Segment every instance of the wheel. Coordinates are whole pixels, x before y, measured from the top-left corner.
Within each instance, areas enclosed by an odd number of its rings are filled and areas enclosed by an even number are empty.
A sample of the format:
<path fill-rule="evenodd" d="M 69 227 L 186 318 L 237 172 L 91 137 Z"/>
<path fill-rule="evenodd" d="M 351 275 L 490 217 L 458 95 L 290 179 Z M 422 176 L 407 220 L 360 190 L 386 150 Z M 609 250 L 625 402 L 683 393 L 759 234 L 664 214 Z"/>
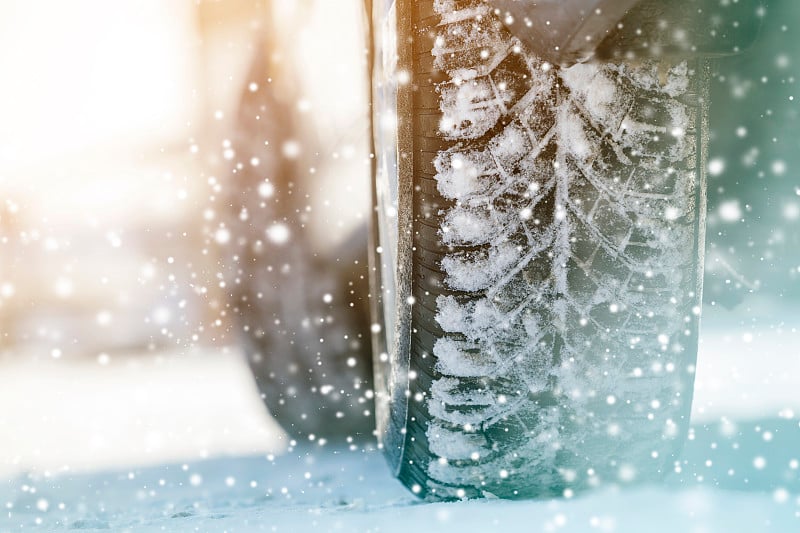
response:
<path fill-rule="evenodd" d="M 655 480 L 672 469 L 688 427 L 700 312 L 705 205 L 704 70 L 702 61 L 587 63 L 561 69 L 539 59 L 505 28 L 490 7 L 481 0 L 378 1 L 374 7 L 375 61 L 376 222 L 373 233 L 372 292 L 382 298 L 373 308 L 375 358 L 378 433 L 394 473 L 413 492 L 430 500 L 485 496 L 519 498 L 559 495 L 602 484 Z"/>
<path fill-rule="evenodd" d="M 303 139 L 309 152 L 311 140 L 302 138 L 292 120 L 293 99 L 281 93 L 275 82 L 245 89 L 242 96 L 232 151 L 236 154 L 230 180 L 226 226 L 231 238 L 223 246 L 225 280 L 242 347 L 266 407 L 292 438 L 302 441 L 333 442 L 364 442 L 373 440 L 372 375 L 369 340 L 367 249 L 367 228 L 358 230 L 338 247 L 324 251 L 313 245 L 309 237 L 305 206 L 312 186 L 301 169 L 302 161 L 284 155 L 279 148 L 291 140 Z M 268 80 L 272 74 L 268 54 L 271 44 L 260 44 L 248 80 Z M 258 159 L 259 165 L 237 164 Z"/>

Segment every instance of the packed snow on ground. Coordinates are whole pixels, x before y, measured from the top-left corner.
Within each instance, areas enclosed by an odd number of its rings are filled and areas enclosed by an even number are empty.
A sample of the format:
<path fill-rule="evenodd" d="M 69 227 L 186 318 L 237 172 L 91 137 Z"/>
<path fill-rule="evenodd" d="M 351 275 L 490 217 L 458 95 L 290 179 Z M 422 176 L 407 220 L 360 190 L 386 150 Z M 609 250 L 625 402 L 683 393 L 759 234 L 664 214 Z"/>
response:
<path fill-rule="evenodd" d="M 0 362 L 4 378 L 0 398 L 0 532 L 86 530 L 153 532 L 338 531 L 446 531 L 460 532 L 515 531 L 751 533 L 800 531 L 800 395 L 800 320 L 775 319 L 780 310 L 755 307 L 736 314 L 708 309 L 698 365 L 693 428 L 678 469 L 662 485 L 627 488 L 608 487 L 569 498 L 513 502 L 494 500 L 435 503 L 420 502 L 393 478 L 382 456 L 372 445 L 352 449 L 304 444 L 288 448 L 286 437 L 264 416 L 241 359 L 232 353 L 146 358 L 135 364 L 113 358 L 93 366 L 82 363 L 63 374 L 53 374 L 51 366 Z"/>
<path fill-rule="evenodd" d="M 301 448 L 279 457 L 233 457 L 91 474 L 55 477 L 21 476 L 6 483 L 0 492 L 5 509 L 0 522 L 0 531 L 44 530 L 181 531 L 237 532 L 250 531 L 455 531 L 460 532 L 515 531 L 724 532 L 797 531 L 800 526 L 797 497 L 798 486 L 796 473 L 783 480 L 782 476 L 790 470 L 783 457 L 765 456 L 767 474 L 748 464 L 742 464 L 743 472 L 729 480 L 724 466 L 704 465 L 706 454 L 714 464 L 724 465 L 738 459 L 730 448 L 717 453 L 705 454 L 717 435 L 712 432 L 689 446 L 685 475 L 674 475 L 665 486 L 621 490 L 607 489 L 570 499 L 517 502 L 495 500 L 427 504 L 418 501 L 390 476 L 383 458 L 375 452 Z M 773 430 L 778 437 L 791 426 L 764 420 L 761 428 Z M 757 445 L 758 434 L 748 425 L 745 440 Z M 771 446 L 797 450 L 800 439 Z M 773 489 L 772 483 L 781 479 L 782 489 Z"/>
<path fill-rule="evenodd" d="M 462 532 L 513 531 L 724 532 L 797 531 L 800 524 L 797 514 L 796 477 L 783 492 L 770 491 L 758 481 L 747 483 L 745 477 L 717 489 L 710 478 L 725 473 L 699 463 L 692 464 L 686 475 L 672 478 L 668 486 L 621 490 L 608 489 L 566 500 L 514 502 L 494 500 L 427 504 L 418 501 L 391 477 L 380 454 L 303 448 L 279 457 L 238 457 L 94 474 L 49 478 L 20 476 L 3 487 L 6 514 L 0 521 L 2 531 L 48 530 L 177 531 L 237 532 L 242 531 L 455 531 Z M 709 483 L 698 483 L 694 477 L 699 470 L 709 477 Z M 731 457 L 717 456 L 723 463 Z M 701 452 L 695 448 L 693 459 Z"/>

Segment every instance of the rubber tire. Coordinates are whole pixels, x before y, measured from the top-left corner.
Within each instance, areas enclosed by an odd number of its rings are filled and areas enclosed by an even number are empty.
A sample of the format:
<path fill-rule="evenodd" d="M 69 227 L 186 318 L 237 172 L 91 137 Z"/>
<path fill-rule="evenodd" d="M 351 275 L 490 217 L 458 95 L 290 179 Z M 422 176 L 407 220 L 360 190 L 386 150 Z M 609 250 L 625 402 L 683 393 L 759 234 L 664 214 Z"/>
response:
<path fill-rule="evenodd" d="M 568 71 L 544 64 L 522 47 L 481 0 L 400 1 L 398 11 L 411 18 L 411 35 L 399 35 L 399 42 L 412 39 L 412 146 L 400 146 L 400 153 L 413 153 L 413 175 L 399 178 L 413 180 L 412 308 L 407 369 L 392 368 L 394 375 L 407 376 L 406 394 L 388 391 L 390 419 L 404 418 L 404 427 L 382 438 L 403 443 L 385 450 L 398 478 L 417 495 L 432 500 L 478 497 L 531 498 L 566 494 L 600 484 L 657 480 L 673 467 L 688 428 L 698 336 L 705 209 L 705 67 L 699 62 L 689 65 L 579 65 Z M 598 123 L 588 100 L 600 87 L 609 90 L 627 106 L 618 123 Z M 491 123 L 452 120 L 451 111 L 467 101 Z M 455 187 L 452 173 L 454 157 L 477 171 L 472 182 Z M 578 123 L 589 150 L 566 142 L 569 123 Z M 502 150 L 503 144 L 527 134 L 523 150 Z M 689 86 L 679 87 L 682 69 L 688 69 Z M 482 231 L 468 232 L 469 219 L 481 224 Z M 532 174 L 541 179 L 537 191 L 530 188 Z M 590 69 L 596 69 L 594 80 L 580 82 Z M 479 205 L 492 207 L 481 220 Z M 625 120 L 639 125 L 626 131 Z M 452 229 L 457 215 L 462 227 Z"/>

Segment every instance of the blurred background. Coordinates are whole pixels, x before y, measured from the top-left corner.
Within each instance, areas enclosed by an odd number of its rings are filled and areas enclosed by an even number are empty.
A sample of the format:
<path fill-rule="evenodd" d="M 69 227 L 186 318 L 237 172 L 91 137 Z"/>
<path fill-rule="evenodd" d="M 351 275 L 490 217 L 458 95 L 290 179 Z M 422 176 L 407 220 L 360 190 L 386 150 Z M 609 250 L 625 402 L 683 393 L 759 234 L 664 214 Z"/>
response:
<path fill-rule="evenodd" d="M 757 294 L 773 300 L 773 304 L 796 309 L 800 301 L 800 140 L 800 121 L 798 117 L 798 75 L 800 71 L 800 3 L 790 0 L 772 0 L 766 2 L 761 32 L 755 45 L 739 55 L 721 59 L 713 64 L 714 75 L 711 87 L 709 183 L 708 252 L 706 287 L 706 301 L 714 301 L 730 308 Z"/>
<path fill-rule="evenodd" d="M 56 472 L 144 464 L 228 454 L 256 454 L 282 451 L 287 439 L 265 411 L 237 348 L 218 275 L 219 254 L 228 238 L 220 219 L 227 173 L 237 157 L 229 148 L 242 91 L 269 80 L 247 78 L 261 31 L 260 2 L 241 0 L 80 0 L 76 1 L 0 0 L 0 477 L 24 471 Z M 800 65 L 800 2 L 771 0 L 760 40 L 750 51 L 715 62 L 712 89 L 706 301 L 695 407 L 697 419 L 717 420 L 724 415 L 773 416 L 800 409 L 800 135 L 797 112 Z M 329 117 L 325 131 L 339 133 L 325 148 L 315 216 L 340 236 L 365 219 L 368 165 L 358 148 L 366 132 L 366 92 L 354 90 L 348 76 L 364 68 L 364 51 L 342 36 L 361 35 L 360 0 L 315 1 L 317 9 L 287 16 L 286 33 L 297 38 L 286 60 L 308 62 L 309 79 L 297 86 L 298 112 Z M 306 2 L 277 2 L 287 13 Z"/>
<path fill-rule="evenodd" d="M 179 458 L 280 449 L 279 433 L 264 412 L 247 373 L 221 333 L 230 328 L 221 312 L 221 291 L 213 281 L 215 258 L 205 233 L 216 215 L 209 199 L 219 179 L 215 175 L 246 70 L 254 41 L 251 2 L 119 1 L 83 0 L 72 2 L 0 1 L 0 322 L 0 473 L 98 468 L 129 463 L 152 463 Z"/>

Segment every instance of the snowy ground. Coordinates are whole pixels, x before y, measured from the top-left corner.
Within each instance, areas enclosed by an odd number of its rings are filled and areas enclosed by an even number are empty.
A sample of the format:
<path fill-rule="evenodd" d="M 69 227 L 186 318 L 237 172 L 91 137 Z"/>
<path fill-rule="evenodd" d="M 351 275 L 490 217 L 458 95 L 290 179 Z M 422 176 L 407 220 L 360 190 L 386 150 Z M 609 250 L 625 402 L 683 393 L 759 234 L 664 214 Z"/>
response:
<path fill-rule="evenodd" d="M 512 531 L 721 532 L 800 531 L 800 394 L 800 320 L 786 322 L 775 318 L 782 311 L 756 307 L 734 315 L 712 309 L 708 313 L 698 369 L 694 428 L 680 469 L 659 486 L 603 490 L 569 499 L 520 502 L 486 501 L 428 504 L 419 502 L 392 478 L 379 452 L 302 446 L 281 454 L 286 439 L 262 411 L 242 363 L 235 354 L 191 355 L 74 363 L 58 374 L 51 363 L 2 363 L 0 395 L 0 532 L 69 530 L 238 532 L 245 531 Z"/>
<path fill-rule="evenodd" d="M 574 531 L 723 532 L 796 531 L 800 525 L 794 496 L 764 491 L 765 486 L 739 482 L 722 489 L 691 481 L 691 475 L 671 479 L 671 486 L 621 491 L 608 490 L 570 500 L 518 502 L 487 501 L 429 504 L 419 503 L 390 477 L 381 455 L 374 453 L 304 450 L 271 459 L 260 457 L 238 457 L 89 475 L 66 476 L 53 479 L 20 477 L 0 491 L 10 509 L 0 521 L 2 531 L 84 529 L 110 529 L 116 531 L 401 531 Z"/>
<path fill-rule="evenodd" d="M 699 460 L 711 439 L 697 439 L 686 453 L 691 465 L 683 476 L 672 476 L 667 486 L 603 491 L 569 500 L 516 502 L 490 501 L 426 504 L 418 502 L 390 476 L 380 454 L 331 450 L 298 450 L 276 458 L 240 457 L 172 464 L 148 468 L 51 478 L 20 476 L 0 489 L 7 513 L 0 520 L 1 531 L 88 529 L 109 529 L 115 531 L 197 531 L 230 532 L 253 531 L 456 531 L 460 532 L 515 531 L 722 532 L 798 531 L 797 475 L 784 484 L 784 491 L 769 490 L 776 471 L 748 483 L 746 473 L 715 489 L 712 476 L 728 477 L 717 468 L 706 468 Z M 703 471 L 709 482 L 698 484 L 693 472 Z M 730 449 L 718 454 L 722 463 L 731 458 Z M 799 442 L 796 438 L 791 447 L 796 450 Z"/>

